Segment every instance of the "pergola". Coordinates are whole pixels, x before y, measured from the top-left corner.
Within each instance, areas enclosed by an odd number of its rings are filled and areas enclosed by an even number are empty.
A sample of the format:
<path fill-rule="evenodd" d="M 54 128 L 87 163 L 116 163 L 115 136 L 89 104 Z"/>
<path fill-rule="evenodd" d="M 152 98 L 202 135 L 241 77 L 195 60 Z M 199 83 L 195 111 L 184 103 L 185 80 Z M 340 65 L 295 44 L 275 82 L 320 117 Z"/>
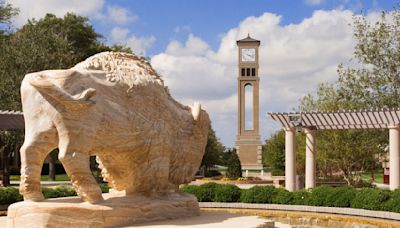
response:
<path fill-rule="evenodd" d="M 296 190 L 296 171 L 295 167 L 296 161 L 296 156 L 295 133 L 298 128 L 304 129 L 306 136 L 306 153 L 305 188 L 312 188 L 316 186 L 316 167 L 315 130 L 344 129 L 389 129 L 389 155 L 390 177 L 389 181 L 391 190 L 400 188 L 400 108 L 395 109 L 350 110 L 342 111 L 295 112 L 287 113 L 266 113 L 275 121 L 280 122 L 285 132 L 285 185 L 287 190 L 292 191 Z"/>
<path fill-rule="evenodd" d="M 0 109 L 0 130 L 17 129 L 24 129 L 24 120 L 23 113 L 18 111 L 1 111 Z"/>
<path fill-rule="evenodd" d="M 25 129 L 24 128 L 24 120 L 23 113 L 18 111 L 0 111 L 0 130 Z M 2 155 L 1 153 L 2 161 L 2 165 L 1 163 L 3 173 L 2 174 L 2 182 L 3 186 L 7 186 L 9 183 L 9 157 L 5 154 L 4 150 Z"/>

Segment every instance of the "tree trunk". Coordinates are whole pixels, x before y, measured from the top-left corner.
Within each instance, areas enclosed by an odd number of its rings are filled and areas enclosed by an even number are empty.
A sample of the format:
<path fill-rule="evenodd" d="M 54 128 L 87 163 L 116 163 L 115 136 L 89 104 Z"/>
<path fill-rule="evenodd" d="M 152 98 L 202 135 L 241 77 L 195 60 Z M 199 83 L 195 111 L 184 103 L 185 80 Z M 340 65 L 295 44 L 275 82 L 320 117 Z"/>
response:
<path fill-rule="evenodd" d="M 2 152 L 3 170 L 2 183 L 4 187 L 10 185 L 10 181 L 9 164 L 9 157 L 7 151 L 4 149 Z"/>
<path fill-rule="evenodd" d="M 49 157 L 48 161 L 49 163 L 49 178 L 51 181 L 55 181 L 56 179 L 56 167 L 55 169 L 56 164 L 56 160 L 54 156 L 52 155 L 54 154 L 50 154 Z"/>
<path fill-rule="evenodd" d="M 371 178 L 372 182 L 375 182 L 375 169 L 372 169 L 371 172 Z"/>

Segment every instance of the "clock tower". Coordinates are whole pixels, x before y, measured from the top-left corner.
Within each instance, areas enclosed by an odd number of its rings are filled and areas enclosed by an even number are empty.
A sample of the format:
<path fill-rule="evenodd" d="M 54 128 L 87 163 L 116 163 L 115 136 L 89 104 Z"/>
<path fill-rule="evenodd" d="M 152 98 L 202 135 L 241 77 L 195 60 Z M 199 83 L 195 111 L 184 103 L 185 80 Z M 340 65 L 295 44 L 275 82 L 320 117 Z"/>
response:
<path fill-rule="evenodd" d="M 238 49 L 238 127 L 236 145 L 237 152 L 242 165 L 242 170 L 262 170 L 262 149 L 259 132 L 259 51 L 260 41 L 251 38 L 249 34 L 246 38 L 237 41 Z"/>

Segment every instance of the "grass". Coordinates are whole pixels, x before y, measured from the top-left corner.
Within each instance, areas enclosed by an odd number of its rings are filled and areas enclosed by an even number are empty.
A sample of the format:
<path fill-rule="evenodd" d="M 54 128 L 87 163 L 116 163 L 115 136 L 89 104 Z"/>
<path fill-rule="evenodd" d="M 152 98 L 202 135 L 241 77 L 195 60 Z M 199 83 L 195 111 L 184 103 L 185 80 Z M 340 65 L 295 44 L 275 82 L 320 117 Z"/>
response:
<path fill-rule="evenodd" d="M 383 171 L 384 170 L 380 169 L 376 171 L 375 172 L 375 182 L 378 183 L 383 183 Z M 372 180 L 371 179 L 371 172 L 366 172 L 362 174 L 361 173 L 361 178 L 366 181 Z"/>
<path fill-rule="evenodd" d="M 56 181 L 68 181 L 70 180 L 68 176 L 66 175 L 68 174 L 57 174 L 56 177 Z M 20 176 L 18 175 L 11 175 L 10 178 L 11 181 L 18 181 L 20 180 Z M 48 175 L 42 175 L 41 177 L 41 181 L 50 181 Z"/>

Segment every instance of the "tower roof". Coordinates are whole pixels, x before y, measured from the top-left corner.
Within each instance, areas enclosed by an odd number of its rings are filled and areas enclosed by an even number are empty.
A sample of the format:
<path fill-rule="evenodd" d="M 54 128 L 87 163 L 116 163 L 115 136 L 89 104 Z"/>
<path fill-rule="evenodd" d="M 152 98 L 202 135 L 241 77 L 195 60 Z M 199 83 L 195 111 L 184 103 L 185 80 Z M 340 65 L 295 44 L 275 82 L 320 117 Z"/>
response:
<path fill-rule="evenodd" d="M 248 35 L 246 38 L 239 40 L 237 40 L 237 44 L 246 43 L 258 43 L 256 44 L 260 45 L 260 41 L 255 39 L 251 38 L 249 34 Z"/>

